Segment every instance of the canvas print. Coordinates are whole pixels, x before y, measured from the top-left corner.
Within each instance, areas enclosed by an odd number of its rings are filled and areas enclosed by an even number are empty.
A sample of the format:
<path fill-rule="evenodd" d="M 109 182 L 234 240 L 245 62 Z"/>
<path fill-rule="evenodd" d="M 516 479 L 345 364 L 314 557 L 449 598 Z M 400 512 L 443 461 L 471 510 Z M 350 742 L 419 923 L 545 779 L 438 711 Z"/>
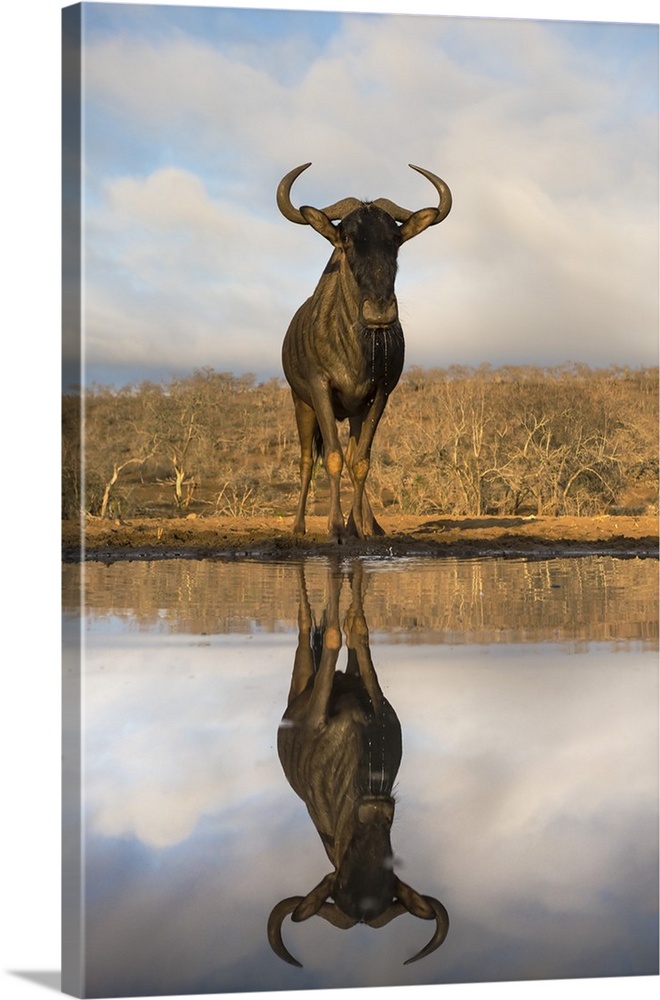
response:
<path fill-rule="evenodd" d="M 63 961 L 63 992 L 97 998 L 602 979 L 636 980 L 658 974 L 658 25 L 145 4 L 80 3 L 63 10 Z"/>

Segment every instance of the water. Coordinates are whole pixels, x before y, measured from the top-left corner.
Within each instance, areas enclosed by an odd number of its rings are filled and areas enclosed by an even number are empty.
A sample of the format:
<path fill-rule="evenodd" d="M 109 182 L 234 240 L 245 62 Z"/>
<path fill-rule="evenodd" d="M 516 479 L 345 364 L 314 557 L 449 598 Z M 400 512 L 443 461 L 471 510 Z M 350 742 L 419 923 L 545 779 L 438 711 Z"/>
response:
<path fill-rule="evenodd" d="M 307 561 L 303 564 L 197 561 L 85 565 L 85 619 L 78 616 L 77 567 L 64 567 L 65 635 L 83 643 L 85 987 L 88 996 L 126 996 L 657 974 L 658 672 L 657 562 L 593 557 L 565 560 Z M 341 650 L 325 654 L 344 670 L 348 642 L 371 660 L 379 686 L 402 726 L 403 753 L 395 785 L 396 810 L 391 835 L 395 875 L 419 893 L 440 900 L 449 913 L 450 931 L 442 946 L 415 964 L 402 965 L 431 938 L 436 923 L 404 913 L 378 929 L 360 924 L 344 930 L 316 916 L 299 923 L 282 921 L 283 944 L 304 966 L 296 969 L 274 953 L 265 935 L 268 916 L 279 899 L 307 894 L 333 869 L 309 812 L 285 777 L 277 752 L 278 725 L 287 705 L 295 657 L 305 670 L 307 612 L 319 623 L 352 621 Z"/>

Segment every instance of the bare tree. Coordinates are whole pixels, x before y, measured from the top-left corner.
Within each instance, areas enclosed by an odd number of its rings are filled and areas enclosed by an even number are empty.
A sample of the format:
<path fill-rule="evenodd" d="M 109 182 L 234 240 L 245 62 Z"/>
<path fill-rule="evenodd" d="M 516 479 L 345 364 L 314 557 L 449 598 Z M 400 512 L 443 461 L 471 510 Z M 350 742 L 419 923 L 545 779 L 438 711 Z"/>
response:
<path fill-rule="evenodd" d="M 402 377 L 381 423 L 381 446 L 372 461 L 371 478 L 375 506 L 419 514 L 479 515 L 496 513 L 587 514 L 658 508 L 657 369 L 631 370 L 622 367 L 599 370 L 566 364 L 552 369 L 536 367 L 412 369 Z M 63 400 L 63 514 L 69 518 L 82 508 L 92 514 L 169 512 L 292 513 L 298 478 L 297 436 L 285 384 L 276 378 L 259 385 L 253 376 L 235 376 L 206 369 L 164 384 L 145 383 L 118 390 L 94 386 L 81 399 L 71 394 Z M 81 425 L 85 447 L 80 455 Z"/>

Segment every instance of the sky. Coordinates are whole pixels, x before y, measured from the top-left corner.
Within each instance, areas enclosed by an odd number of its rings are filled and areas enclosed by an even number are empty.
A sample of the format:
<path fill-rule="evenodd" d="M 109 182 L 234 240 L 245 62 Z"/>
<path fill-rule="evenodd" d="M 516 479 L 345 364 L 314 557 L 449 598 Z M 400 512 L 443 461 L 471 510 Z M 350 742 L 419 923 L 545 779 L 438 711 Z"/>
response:
<path fill-rule="evenodd" d="M 115 384 L 189 374 L 197 368 L 281 377 L 280 344 L 294 310 L 311 294 L 331 251 L 317 232 L 287 223 L 274 205 L 279 179 L 298 163 L 313 162 L 293 188 L 293 202 L 321 206 L 348 195 L 366 198 L 388 197 L 413 209 L 436 203 L 435 191 L 407 165 L 416 163 L 442 176 L 453 193 L 453 208 L 447 219 L 401 249 L 397 289 L 409 366 L 589 363 L 643 365 L 658 363 L 658 25 L 447 16 L 235 9 L 91 3 L 83 5 L 83 338 L 86 381 Z M 65 339 L 65 371 L 73 349 Z"/>

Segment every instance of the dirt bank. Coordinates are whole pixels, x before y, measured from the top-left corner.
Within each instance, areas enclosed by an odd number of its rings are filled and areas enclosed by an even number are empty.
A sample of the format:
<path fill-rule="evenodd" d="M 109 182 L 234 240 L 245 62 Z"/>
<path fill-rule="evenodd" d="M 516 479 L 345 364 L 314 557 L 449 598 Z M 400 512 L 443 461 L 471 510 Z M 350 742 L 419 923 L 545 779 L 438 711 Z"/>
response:
<path fill-rule="evenodd" d="M 400 516 L 383 514 L 380 519 L 387 535 L 365 541 L 349 539 L 340 546 L 326 539 L 324 517 L 308 517 L 308 534 L 302 539 L 292 536 L 290 519 L 274 517 L 201 517 L 137 519 L 125 522 L 88 519 L 84 528 L 84 558 L 95 560 L 182 558 L 224 558 L 248 556 L 275 559 L 342 553 L 380 557 L 433 556 L 523 555 L 534 558 L 595 553 L 649 557 L 658 557 L 658 522 L 654 516 L 625 517 L 609 516 L 586 518 L 558 517 L 476 517 L 468 518 Z M 63 555 L 66 562 L 79 560 L 81 552 L 79 529 L 75 521 L 63 524 Z"/>

